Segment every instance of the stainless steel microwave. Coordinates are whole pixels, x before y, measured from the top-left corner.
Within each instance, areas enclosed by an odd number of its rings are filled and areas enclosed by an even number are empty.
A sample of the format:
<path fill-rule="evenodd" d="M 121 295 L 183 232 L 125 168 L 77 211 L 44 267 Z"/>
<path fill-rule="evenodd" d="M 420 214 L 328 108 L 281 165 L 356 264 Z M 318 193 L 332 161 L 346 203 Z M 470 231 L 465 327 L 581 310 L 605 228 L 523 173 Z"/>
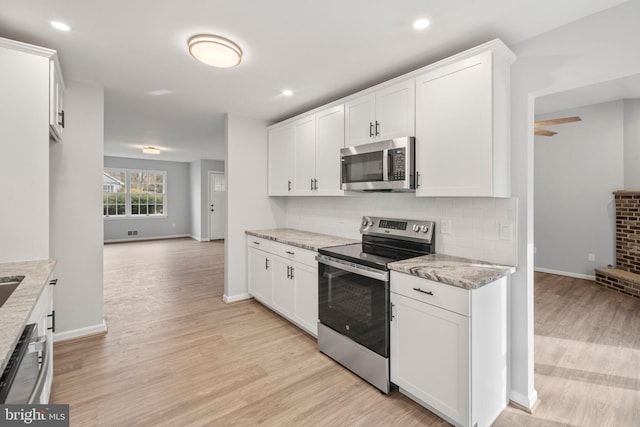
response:
<path fill-rule="evenodd" d="M 415 191 L 415 137 L 402 137 L 389 140 L 355 146 L 341 149 L 341 188 L 345 190 L 368 191 Z"/>

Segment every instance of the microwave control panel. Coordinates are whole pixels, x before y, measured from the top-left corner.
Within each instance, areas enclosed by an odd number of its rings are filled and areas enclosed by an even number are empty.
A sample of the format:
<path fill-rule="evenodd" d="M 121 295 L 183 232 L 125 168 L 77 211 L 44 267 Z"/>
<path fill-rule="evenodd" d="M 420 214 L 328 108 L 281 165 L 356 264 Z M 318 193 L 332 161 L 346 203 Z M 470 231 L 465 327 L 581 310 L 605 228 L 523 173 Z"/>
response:
<path fill-rule="evenodd" d="M 389 163 L 388 180 L 404 181 L 406 177 L 406 173 L 405 169 L 406 161 L 405 148 L 395 148 L 388 151 Z"/>

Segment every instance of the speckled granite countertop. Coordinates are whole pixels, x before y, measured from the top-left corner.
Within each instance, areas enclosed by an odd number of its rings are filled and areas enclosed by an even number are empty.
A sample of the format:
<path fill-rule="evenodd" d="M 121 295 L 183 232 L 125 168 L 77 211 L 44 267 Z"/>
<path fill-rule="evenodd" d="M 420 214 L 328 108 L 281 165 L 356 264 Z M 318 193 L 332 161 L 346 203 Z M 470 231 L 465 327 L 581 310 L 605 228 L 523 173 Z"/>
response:
<path fill-rule="evenodd" d="M 20 276 L 25 276 L 22 281 L 4 304 L 0 308 L 0 373 L 4 370 L 5 365 L 15 346 L 31 313 L 33 308 L 56 264 L 56 260 L 39 260 L 35 261 L 4 263 L 0 263 L 0 278 Z"/>
<path fill-rule="evenodd" d="M 482 261 L 439 254 L 433 254 L 390 263 L 388 266 L 391 270 L 400 272 L 443 283 L 468 289 L 475 289 L 494 281 L 504 276 L 515 272 L 515 267 L 498 265 Z"/>
<path fill-rule="evenodd" d="M 256 230 L 246 230 L 246 234 L 306 249 L 316 251 L 320 248 L 360 242 L 360 240 L 350 239 L 336 236 L 328 235 L 300 230 L 287 228 L 277 228 L 279 229 Z"/>

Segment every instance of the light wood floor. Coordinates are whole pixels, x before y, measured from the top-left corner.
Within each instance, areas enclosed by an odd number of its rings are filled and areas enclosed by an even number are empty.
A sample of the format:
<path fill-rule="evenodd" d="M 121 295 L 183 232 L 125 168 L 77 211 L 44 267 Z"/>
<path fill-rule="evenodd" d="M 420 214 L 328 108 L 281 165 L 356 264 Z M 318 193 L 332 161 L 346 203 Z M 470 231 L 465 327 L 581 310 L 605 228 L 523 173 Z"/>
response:
<path fill-rule="evenodd" d="M 316 350 L 316 340 L 253 300 L 227 305 L 220 300 L 223 292 L 223 242 L 200 243 L 189 239 L 105 245 L 105 315 L 110 332 L 106 335 L 55 344 L 55 370 L 52 403 L 71 404 L 71 426 L 251 426 L 435 426 L 448 424 L 397 392 L 387 397 Z M 536 287 L 536 386 L 541 402 L 533 416 L 509 406 L 498 419 L 495 426 L 538 426 L 585 425 L 638 426 L 640 401 L 640 302 L 600 288 L 591 282 L 539 274 Z"/>

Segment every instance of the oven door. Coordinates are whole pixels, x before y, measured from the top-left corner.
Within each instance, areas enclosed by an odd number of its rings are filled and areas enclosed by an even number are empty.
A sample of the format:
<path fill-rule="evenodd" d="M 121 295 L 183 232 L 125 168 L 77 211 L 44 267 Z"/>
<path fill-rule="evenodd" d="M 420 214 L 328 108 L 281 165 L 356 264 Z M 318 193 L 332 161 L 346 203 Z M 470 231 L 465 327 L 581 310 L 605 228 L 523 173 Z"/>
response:
<path fill-rule="evenodd" d="M 324 325 L 347 337 L 378 354 L 386 358 L 389 354 L 389 271 L 381 271 L 362 267 L 323 255 L 318 255 L 317 259 L 318 263 L 319 320 Z"/>

